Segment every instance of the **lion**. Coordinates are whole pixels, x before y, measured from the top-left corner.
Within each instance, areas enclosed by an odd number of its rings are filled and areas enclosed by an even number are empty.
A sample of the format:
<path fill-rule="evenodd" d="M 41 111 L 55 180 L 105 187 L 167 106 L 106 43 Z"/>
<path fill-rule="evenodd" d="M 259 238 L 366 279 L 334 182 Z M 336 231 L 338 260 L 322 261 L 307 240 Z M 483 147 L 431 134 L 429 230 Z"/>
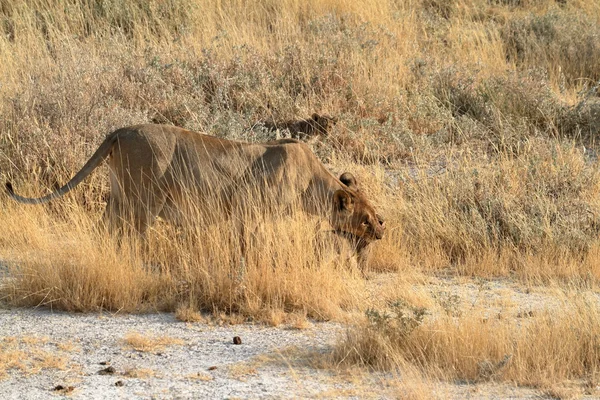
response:
<path fill-rule="evenodd" d="M 358 187 L 352 174 L 344 173 L 339 179 L 332 175 L 305 144 L 291 138 L 262 144 L 228 140 L 167 125 L 146 124 L 122 128 L 109 134 L 91 157 L 69 182 L 50 194 L 37 198 L 28 198 L 16 194 L 11 183 L 6 183 L 7 195 L 19 202 L 29 204 L 45 203 L 68 193 L 93 172 L 107 158 L 109 165 L 110 193 L 103 218 L 111 232 L 120 231 L 127 225 L 142 235 L 158 217 L 176 225 L 188 198 L 197 208 L 208 207 L 210 198 L 218 198 L 229 216 L 238 206 L 246 201 L 248 194 L 241 189 L 244 183 L 250 183 L 259 196 L 270 197 L 281 208 L 299 206 L 304 212 L 327 219 L 335 231 L 360 239 L 361 243 L 370 243 L 383 238 L 385 223 Z"/>
<path fill-rule="evenodd" d="M 315 138 L 323 137 L 328 135 L 338 121 L 337 118 L 325 115 L 321 115 L 314 113 L 307 119 L 294 120 L 282 122 L 277 122 L 269 121 L 262 123 L 267 130 L 274 131 L 278 130 L 282 131 L 286 130 L 290 132 L 290 138 L 306 141 Z"/>
<path fill-rule="evenodd" d="M 365 278 L 370 269 L 371 253 L 372 248 L 367 241 L 348 233 L 334 230 L 320 230 L 315 238 L 316 239 L 315 248 L 319 249 L 323 248 L 327 250 L 331 249 L 334 251 L 322 253 L 324 262 L 330 262 L 334 259 L 346 261 L 351 268 L 358 268 Z"/>

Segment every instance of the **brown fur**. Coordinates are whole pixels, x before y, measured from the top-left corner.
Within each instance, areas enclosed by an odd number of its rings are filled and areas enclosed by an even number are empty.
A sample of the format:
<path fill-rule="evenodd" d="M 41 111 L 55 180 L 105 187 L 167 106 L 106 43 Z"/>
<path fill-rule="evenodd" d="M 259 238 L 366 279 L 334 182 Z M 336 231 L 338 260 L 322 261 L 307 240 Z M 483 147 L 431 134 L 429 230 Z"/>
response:
<path fill-rule="evenodd" d="M 337 255 L 348 261 L 353 265 L 358 268 L 364 273 L 368 272 L 371 252 L 371 248 L 370 243 L 349 233 L 338 231 L 320 231 L 317 236 L 319 240 L 323 241 L 324 243 L 333 244 L 333 247 Z"/>
<path fill-rule="evenodd" d="M 296 120 L 281 122 L 275 122 L 269 121 L 264 123 L 265 128 L 269 130 L 289 130 L 292 139 L 306 140 L 317 137 L 327 136 L 337 122 L 337 118 L 313 113 L 311 117 L 307 119 Z"/>
<path fill-rule="evenodd" d="M 17 201 L 31 204 L 44 203 L 67 193 L 83 180 L 106 159 L 109 158 L 111 194 L 104 215 L 111 230 L 121 230 L 125 221 L 130 221 L 138 232 L 143 233 L 158 215 L 175 223 L 187 197 L 196 205 L 206 206 L 209 196 L 218 197 L 229 211 L 245 201 L 245 193 L 240 192 L 240 182 L 251 182 L 259 194 L 272 194 L 279 206 L 299 204 L 305 212 L 327 217 L 335 230 L 347 233 L 367 243 L 380 239 L 384 233 L 384 225 L 369 202 L 357 188 L 355 178 L 349 172 L 342 175 L 344 182 L 332 176 L 306 145 L 292 139 L 285 139 L 265 144 L 253 144 L 227 140 L 171 126 L 149 124 L 123 128 L 111 133 L 77 174 L 65 185 L 53 193 L 40 198 L 26 198 L 15 194 L 10 183 L 6 183 L 8 195 Z"/>

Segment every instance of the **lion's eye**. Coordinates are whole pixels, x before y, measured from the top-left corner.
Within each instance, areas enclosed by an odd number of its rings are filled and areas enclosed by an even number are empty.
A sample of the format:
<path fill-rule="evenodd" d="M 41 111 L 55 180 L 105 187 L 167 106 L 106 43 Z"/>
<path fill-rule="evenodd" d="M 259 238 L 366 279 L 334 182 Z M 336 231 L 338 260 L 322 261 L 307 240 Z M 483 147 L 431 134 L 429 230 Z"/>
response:
<path fill-rule="evenodd" d="M 362 224 L 364 226 L 369 226 L 369 222 L 367 221 L 363 221 Z"/>

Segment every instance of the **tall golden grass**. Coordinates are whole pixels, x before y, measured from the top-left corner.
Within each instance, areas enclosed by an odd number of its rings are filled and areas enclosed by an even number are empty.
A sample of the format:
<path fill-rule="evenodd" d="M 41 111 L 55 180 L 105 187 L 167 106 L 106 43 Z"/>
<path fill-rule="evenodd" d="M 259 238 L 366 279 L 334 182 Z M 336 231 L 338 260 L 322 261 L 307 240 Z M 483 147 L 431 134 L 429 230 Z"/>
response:
<path fill-rule="evenodd" d="M 248 185 L 247 204 L 228 219 L 220 201 L 192 205 L 188 211 L 182 210 L 186 218 L 176 227 L 159 222 L 143 237 L 125 232 L 120 239 L 97 227 L 99 215 L 87 213 L 81 206 L 68 199 L 53 214 L 44 209 L 30 210 L 12 204 L 3 212 L 7 226 L 12 227 L 2 239 L 3 247 L 11 250 L 5 253 L 11 278 L 2 288 L 5 299 L 12 303 L 27 305 L 43 305 L 77 311 L 104 309 L 119 311 L 174 310 L 180 306 L 191 306 L 199 310 L 216 312 L 232 312 L 267 320 L 274 311 L 300 311 L 313 318 L 326 319 L 339 317 L 342 310 L 356 307 L 360 302 L 363 283 L 361 272 L 350 264 L 348 258 L 334 256 L 338 253 L 335 241 L 319 231 L 319 220 L 294 211 L 291 215 L 278 213 L 275 207 L 268 208 L 283 217 L 275 218 L 262 212 L 265 203 L 274 202 L 267 196 L 257 196 L 252 185 Z M 244 218 L 247 228 L 240 232 L 239 218 Z M 244 185 L 238 181 L 241 192 Z M 247 249 L 242 251 L 242 241 Z"/>
<path fill-rule="evenodd" d="M 385 370 L 402 370 L 416 367 L 423 373 L 434 379 L 453 380 L 459 379 L 471 382 L 507 381 L 522 385 L 551 389 L 555 385 L 568 380 L 582 382 L 593 387 L 598 378 L 598 335 L 600 323 L 596 300 L 591 296 L 577 296 L 562 296 L 562 303 L 556 307 L 525 315 L 520 319 L 508 318 L 495 315 L 488 310 L 473 310 L 457 317 L 449 314 L 430 316 L 424 314 L 424 310 L 397 303 L 393 313 L 385 314 L 371 311 L 367 320 L 354 330 L 349 331 L 347 337 L 339 344 L 334 353 L 334 360 L 347 364 L 359 364 Z"/>

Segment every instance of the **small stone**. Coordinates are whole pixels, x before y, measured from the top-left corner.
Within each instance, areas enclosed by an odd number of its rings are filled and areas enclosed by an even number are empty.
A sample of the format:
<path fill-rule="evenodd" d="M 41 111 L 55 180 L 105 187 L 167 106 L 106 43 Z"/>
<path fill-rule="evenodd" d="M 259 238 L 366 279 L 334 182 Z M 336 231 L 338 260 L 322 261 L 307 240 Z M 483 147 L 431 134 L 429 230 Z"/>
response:
<path fill-rule="evenodd" d="M 116 372 L 114 367 L 110 366 L 106 368 L 99 371 L 98 372 L 99 375 L 111 375 L 115 373 Z"/>
<path fill-rule="evenodd" d="M 60 385 L 61 384 L 57 385 L 53 388 L 53 391 L 58 391 L 64 393 L 68 393 L 72 392 L 75 388 L 74 386 L 68 386 Z"/>
<path fill-rule="evenodd" d="M 102 366 L 106 365 L 108 365 L 111 363 L 107 361 L 102 361 L 98 363 L 100 364 L 98 365 L 104 365 Z"/>
<path fill-rule="evenodd" d="M 208 367 L 209 372 L 210 371 L 218 369 L 217 368 L 217 366 L 210 366 L 212 367 Z"/>
<path fill-rule="evenodd" d="M 239 336 L 235 336 L 234 338 L 233 336 L 233 342 L 235 345 L 239 345 L 242 344 L 242 341 L 240 337 Z"/>
<path fill-rule="evenodd" d="M 124 386 L 124 382 L 121 380 L 119 380 L 115 382 L 115 386 L 120 387 Z"/>

